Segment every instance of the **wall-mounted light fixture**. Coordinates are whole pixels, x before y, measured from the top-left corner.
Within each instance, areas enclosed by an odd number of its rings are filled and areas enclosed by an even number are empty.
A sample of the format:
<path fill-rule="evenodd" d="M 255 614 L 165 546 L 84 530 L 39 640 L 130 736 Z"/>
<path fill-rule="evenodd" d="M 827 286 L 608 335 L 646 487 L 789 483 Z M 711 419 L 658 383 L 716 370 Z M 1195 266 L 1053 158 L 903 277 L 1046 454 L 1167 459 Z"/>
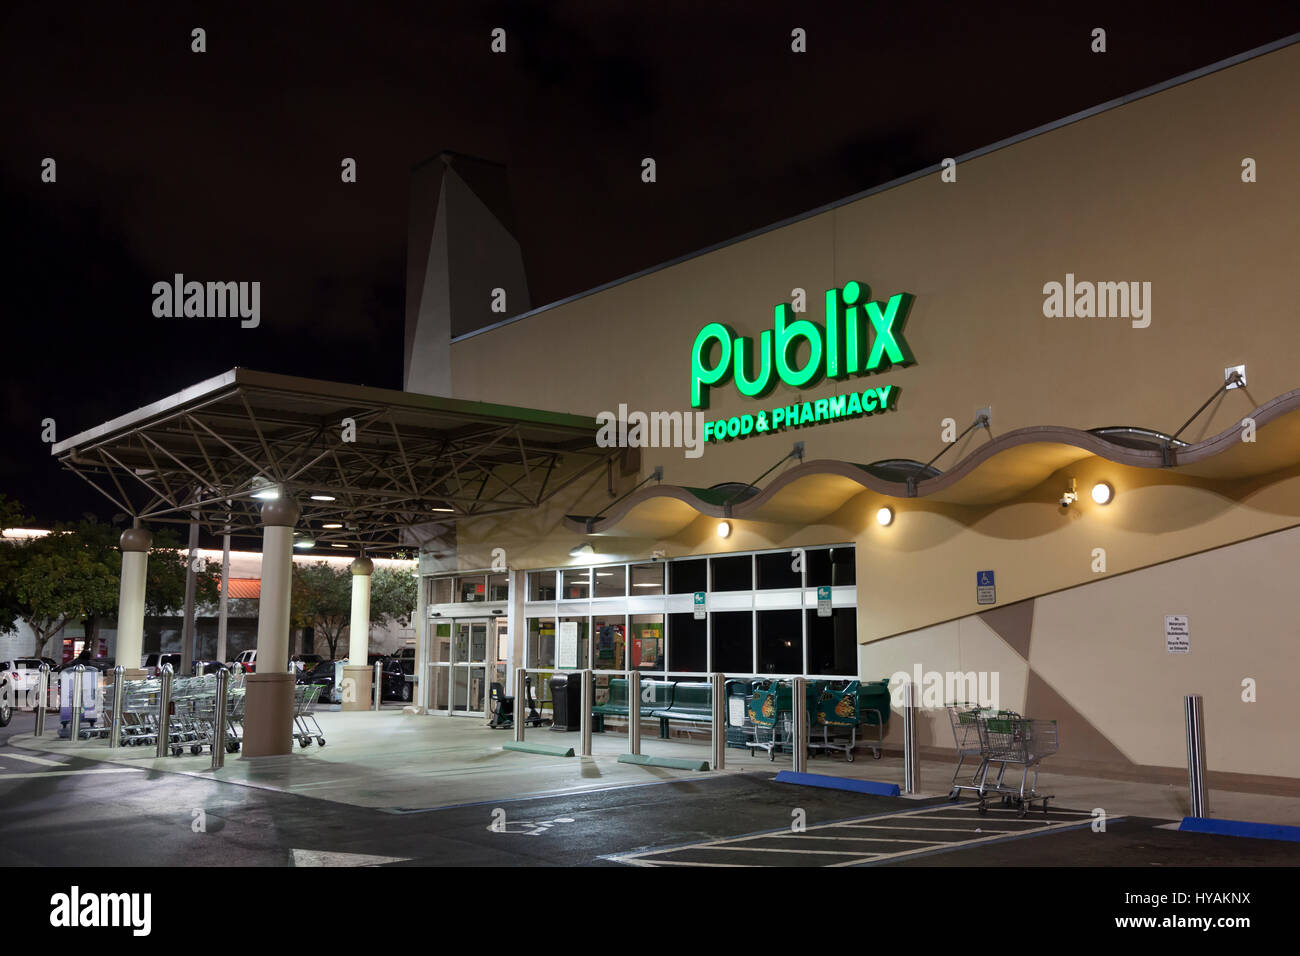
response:
<path fill-rule="evenodd" d="M 1112 486 L 1106 482 L 1099 482 L 1094 484 L 1091 490 L 1091 496 L 1093 501 L 1100 505 L 1106 505 L 1113 499 L 1114 491 Z"/>
<path fill-rule="evenodd" d="M 732 530 L 731 525 L 728 521 L 720 521 L 717 526 L 717 535 L 721 538 L 728 538 L 730 535 Z"/>
<path fill-rule="evenodd" d="M 886 506 L 879 509 L 876 514 L 876 521 L 882 526 L 888 526 L 894 521 L 894 513 L 892 509 Z"/>
<path fill-rule="evenodd" d="M 586 555 L 594 554 L 594 547 L 589 543 L 583 543 L 572 548 L 569 553 L 571 557 L 578 557 Z"/>

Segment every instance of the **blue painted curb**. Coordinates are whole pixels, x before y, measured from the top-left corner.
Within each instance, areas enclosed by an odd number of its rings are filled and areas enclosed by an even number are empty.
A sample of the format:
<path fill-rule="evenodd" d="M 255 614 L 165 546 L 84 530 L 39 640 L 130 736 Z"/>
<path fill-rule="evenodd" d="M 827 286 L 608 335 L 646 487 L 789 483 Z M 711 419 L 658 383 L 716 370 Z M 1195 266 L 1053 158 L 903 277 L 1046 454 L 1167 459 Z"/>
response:
<path fill-rule="evenodd" d="M 1184 832 L 1193 832 L 1253 838 L 1300 842 L 1300 827 L 1252 822 L 1190 817 L 1184 817 L 1178 829 Z"/>
<path fill-rule="evenodd" d="M 798 773 L 791 771 L 780 771 L 775 778 L 776 782 L 830 789 L 842 790 L 887 796 L 899 796 L 901 791 L 898 785 L 818 774 Z"/>

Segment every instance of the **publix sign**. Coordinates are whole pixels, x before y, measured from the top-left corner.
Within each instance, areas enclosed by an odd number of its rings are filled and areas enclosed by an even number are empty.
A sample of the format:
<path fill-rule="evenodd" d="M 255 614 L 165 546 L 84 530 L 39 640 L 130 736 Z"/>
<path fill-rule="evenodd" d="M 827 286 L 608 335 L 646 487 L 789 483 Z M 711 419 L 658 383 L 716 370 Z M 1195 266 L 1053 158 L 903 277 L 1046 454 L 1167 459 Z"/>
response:
<path fill-rule="evenodd" d="M 714 321 L 698 331 L 692 348 L 691 401 L 693 409 L 709 408 L 709 390 L 733 382 L 739 394 L 756 399 L 769 395 L 779 381 L 796 389 L 811 388 L 826 378 L 837 379 L 882 372 L 915 362 L 902 331 L 913 296 L 900 292 L 883 301 L 871 301 L 869 286 L 853 281 L 826 291 L 824 324 L 796 316 L 789 303 L 775 305 L 773 329 L 761 331 L 756 345 L 752 338 L 737 335 L 729 326 Z M 759 412 L 705 422 L 705 440 L 715 441 L 891 411 L 898 394 L 897 386 L 884 385 L 822 399 L 769 408 Z"/>

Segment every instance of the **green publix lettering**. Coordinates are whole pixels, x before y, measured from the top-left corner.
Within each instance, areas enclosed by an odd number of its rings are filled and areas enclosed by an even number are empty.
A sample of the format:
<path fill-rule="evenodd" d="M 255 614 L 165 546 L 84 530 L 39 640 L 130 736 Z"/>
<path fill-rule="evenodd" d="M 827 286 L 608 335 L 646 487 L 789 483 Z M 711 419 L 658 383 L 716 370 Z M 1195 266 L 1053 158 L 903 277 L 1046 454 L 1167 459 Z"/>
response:
<path fill-rule="evenodd" d="M 774 329 L 761 331 L 756 349 L 752 338 L 737 335 L 731 327 L 715 321 L 701 328 L 692 347 L 691 402 L 693 408 L 708 408 L 708 390 L 733 378 L 740 394 L 756 399 L 770 393 L 778 380 L 795 389 L 809 388 L 825 377 L 842 379 L 852 375 L 885 371 L 892 366 L 908 366 L 915 361 L 902 332 L 913 295 L 898 292 L 883 303 L 869 300 L 870 291 L 867 285 L 849 281 L 842 289 L 833 288 L 826 291 L 825 324 L 795 317 L 789 305 L 782 302 L 774 307 Z M 808 342 L 807 359 L 802 367 L 795 367 L 795 354 L 800 341 Z M 720 351 L 715 364 L 708 364 L 716 344 Z"/>

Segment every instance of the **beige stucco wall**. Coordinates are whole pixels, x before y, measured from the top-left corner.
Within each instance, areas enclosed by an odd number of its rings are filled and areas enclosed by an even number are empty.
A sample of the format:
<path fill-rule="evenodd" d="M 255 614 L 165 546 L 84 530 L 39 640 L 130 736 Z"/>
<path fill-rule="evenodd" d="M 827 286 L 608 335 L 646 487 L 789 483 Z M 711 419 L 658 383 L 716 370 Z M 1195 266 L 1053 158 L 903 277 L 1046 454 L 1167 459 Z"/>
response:
<path fill-rule="evenodd" d="M 714 445 L 695 461 L 674 450 L 645 449 L 641 474 L 662 463 L 666 482 L 700 487 L 755 478 L 800 440 L 809 457 L 864 462 L 896 457 L 928 460 L 941 446 L 940 421 L 951 416 L 964 428 L 979 406 L 993 406 L 993 435 L 1032 425 L 1138 425 L 1172 433 L 1223 380 L 1224 367 L 1246 362 L 1249 388 L 1227 392 L 1182 436 L 1194 442 L 1231 427 L 1255 407 L 1300 385 L 1300 331 L 1289 292 L 1299 247 L 1300 197 L 1291 172 L 1300 166 L 1300 125 L 1293 120 L 1300 80 L 1300 46 L 1291 46 L 961 164 L 956 184 L 928 176 L 453 344 L 453 395 L 586 414 L 628 406 L 646 411 L 689 409 L 690 346 L 699 327 L 718 320 L 751 337 L 771 326 L 772 308 L 798 286 L 808 291 L 808 317 L 820 321 L 823 292 L 853 279 L 868 283 L 878 299 L 903 290 L 916 296 L 905 331 L 918 364 L 797 393 L 781 385 L 762 401 L 743 399 L 730 385 L 712 390 L 710 419 L 887 383 L 902 389 L 895 413 Z M 946 505 L 922 499 L 892 500 L 898 520 L 883 529 L 872 518 L 885 499 L 865 490 L 814 527 L 739 521 L 725 542 L 706 517 L 667 539 L 597 538 L 594 562 L 646 557 L 656 548 L 670 556 L 853 541 L 858 545 L 859 634 L 868 678 L 901 659 L 1006 667 L 1003 695 L 1023 695 L 1027 678 L 1006 661 L 995 636 L 976 618 L 974 573 L 996 569 L 999 604 L 1039 597 L 1034 639 L 1042 673 L 1136 764 L 1179 765 L 1178 695 L 1292 660 L 1293 601 L 1285 586 L 1255 588 L 1247 628 L 1233 632 L 1217 566 L 1228 560 L 1233 575 L 1248 574 L 1243 555 L 1278 582 L 1297 554 L 1294 534 L 1255 538 L 1300 524 L 1300 467 L 1237 481 L 1212 481 L 1082 457 L 1014 500 L 986 507 Z M 563 529 L 564 513 L 590 514 L 609 502 L 602 473 L 532 514 L 464 524 L 459 531 L 460 567 L 483 567 L 498 546 L 516 568 L 564 565 L 581 537 Z M 1042 285 L 1069 272 L 1079 280 L 1151 282 L 1151 325 L 1138 330 L 1121 318 L 1044 318 Z M 1260 730 L 1253 721 L 1286 720 L 1278 702 L 1297 687 L 1274 687 L 1270 702 L 1247 711 L 1208 701 L 1213 768 L 1300 776 L 1295 757 L 1267 757 L 1281 740 L 1233 751 L 1232 736 Z M 1168 661 L 1157 627 L 1176 604 L 1193 613 L 1193 655 Z M 1086 497 L 1097 479 L 1114 484 L 1116 501 L 1100 508 Z M 1076 477 L 1082 501 L 1065 511 L 1056 504 L 1067 478 Z M 977 434 L 943 459 L 946 468 L 986 439 Z M 1257 160 L 1259 182 L 1241 183 L 1242 158 Z M 925 737 L 946 746 L 946 723 L 927 724 Z M 1137 684 L 1104 679 L 1115 666 Z M 1215 650 L 1211 635 L 1238 635 Z M 1095 569 L 1095 548 L 1105 551 L 1105 570 Z"/>

